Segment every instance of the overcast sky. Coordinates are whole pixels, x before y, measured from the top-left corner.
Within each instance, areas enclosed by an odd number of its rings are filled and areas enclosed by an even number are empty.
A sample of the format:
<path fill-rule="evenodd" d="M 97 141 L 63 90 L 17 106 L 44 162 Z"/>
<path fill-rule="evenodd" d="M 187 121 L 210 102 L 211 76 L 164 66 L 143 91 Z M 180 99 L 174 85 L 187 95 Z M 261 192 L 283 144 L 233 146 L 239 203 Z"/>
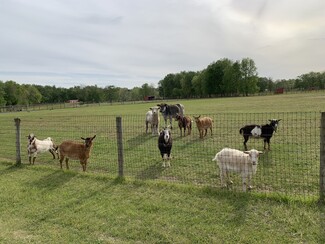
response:
<path fill-rule="evenodd" d="M 158 82 L 168 74 L 184 71 L 200 71 L 213 62 L 223 58 L 228 58 L 234 61 L 247 57 L 252 58 L 255 62 L 259 76 L 281 79 L 295 78 L 300 75 L 311 71 L 320 72 L 325 71 L 325 0 L 319 0 L 163 0 L 11 0 L 0 0 L 0 81 L 13 80 L 21 84 L 54 85 L 58 87 L 68 87 L 89 85 L 126 87 L 131 88 L 148 83 L 157 87 Z"/>

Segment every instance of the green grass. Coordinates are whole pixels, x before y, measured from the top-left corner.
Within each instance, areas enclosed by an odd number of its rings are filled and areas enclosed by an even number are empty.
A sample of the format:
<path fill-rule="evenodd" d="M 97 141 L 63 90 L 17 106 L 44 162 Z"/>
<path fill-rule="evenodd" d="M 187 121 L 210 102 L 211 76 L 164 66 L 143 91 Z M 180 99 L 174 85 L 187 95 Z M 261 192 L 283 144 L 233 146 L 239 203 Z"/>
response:
<path fill-rule="evenodd" d="M 123 136 L 125 165 L 124 170 L 126 176 L 144 180 L 162 180 L 219 187 L 219 177 L 218 168 L 211 160 L 217 152 L 224 147 L 243 149 L 242 138 L 239 134 L 239 128 L 246 124 L 253 123 L 266 123 L 269 118 L 281 118 L 280 126 L 277 132 L 271 140 L 272 151 L 261 156 L 257 174 L 254 178 L 254 191 L 267 194 L 271 192 L 294 195 L 304 198 L 312 196 L 317 198 L 319 190 L 319 140 L 320 112 L 325 103 L 325 92 L 265 96 L 208 99 L 196 100 L 168 101 L 173 103 L 180 102 L 185 105 L 186 113 L 191 115 L 206 114 L 214 119 L 213 137 L 209 135 L 203 140 L 199 139 L 198 132 L 194 124 L 192 136 L 181 138 L 178 129 L 173 130 L 174 145 L 172 151 L 173 159 L 171 168 L 165 169 L 161 168 L 161 160 L 157 147 L 157 136 L 145 135 L 144 120 L 144 115 L 148 108 L 158 102 L 121 105 L 122 104 L 41 111 L 37 111 L 8 114 L 0 114 L 2 140 L 3 145 L 0 149 L 0 155 L 3 160 L 15 160 L 15 132 L 12 120 L 16 117 L 21 118 L 22 152 L 22 160 L 24 164 L 28 163 L 25 141 L 25 136 L 32 132 L 41 138 L 50 136 L 58 143 L 67 139 L 80 140 L 80 137 L 97 135 L 94 147 L 88 168 L 89 172 L 103 172 L 114 178 L 117 174 L 116 115 L 121 115 L 123 123 Z M 35 163 L 51 166 L 58 169 L 58 160 L 52 161 L 50 154 L 40 154 Z M 249 147 L 263 150 L 263 141 L 250 139 L 248 143 Z M 241 190 L 240 177 L 232 176 L 234 183 L 233 190 Z M 81 167 L 78 162 L 72 161 L 70 165 L 74 171 L 80 171 Z"/>
<path fill-rule="evenodd" d="M 11 164 L 2 162 L 0 166 L 0 229 L 0 243 L 7 243 L 264 243 L 324 243 L 324 207 L 319 207 L 312 201 L 293 201 L 288 198 L 270 197 L 217 190 L 209 187 L 196 187 L 185 185 L 166 184 L 159 181 L 147 182 L 130 180 L 122 181 L 109 177 L 105 174 L 89 173 L 81 174 L 74 171 L 68 171 L 55 170 L 51 167 L 41 165 L 16 167 Z"/>
<path fill-rule="evenodd" d="M 195 124 L 192 135 L 181 139 L 178 130 L 173 130 L 174 141 L 172 167 L 163 170 L 157 147 L 157 137 L 144 134 L 144 113 L 158 102 L 121 105 L 121 104 L 0 114 L 0 134 L 2 142 L 0 149 L 0 243 L 264 243 L 323 243 L 325 239 L 325 208 L 317 205 L 319 186 L 319 126 L 320 112 L 325 106 L 325 92 L 308 93 L 265 96 L 173 101 L 167 101 L 173 103 L 179 102 L 185 105 L 186 113 L 191 115 L 206 114 L 214 118 L 214 134 L 200 141 Z M 271 118 L 283 118 L 277 133 L 271 140 L 272 151 L 264 154 L 260 159 L 257 174 L 254 178 L 254 188 L 252 192 L 242 194 L 240 179 L 233 174 L 234 190 L 220 189 L 218 170 L 211 160 L 218 150 L 226 146 L 242 149 L 242 139 L 238 132 L 239 128 L 246 123 L 264 123 Z M 25 137 L 30 131 L 41 137 L 51 136 L 58 142 L 67 139 L 79 140 L 80 136 L 97 134 L 87 173 L 81 173 L 81 167 L 78 162 L 72 160 L 69 171 L 59 169 L 58 160 L 52 161 L 50 154 L 43 154 L 38 157 L 35 165 L 28 165 Z M 122 116 L 126 181 L 117 179 L 117 155 L 115 118 L 118 114 Z M 15 131 L 13 119 L 17 117 L 21 118 L 22 154 L 22 167 L 15 167 Z M 249 140 L 249 146 L 262 149 L 263 141 Z"/>

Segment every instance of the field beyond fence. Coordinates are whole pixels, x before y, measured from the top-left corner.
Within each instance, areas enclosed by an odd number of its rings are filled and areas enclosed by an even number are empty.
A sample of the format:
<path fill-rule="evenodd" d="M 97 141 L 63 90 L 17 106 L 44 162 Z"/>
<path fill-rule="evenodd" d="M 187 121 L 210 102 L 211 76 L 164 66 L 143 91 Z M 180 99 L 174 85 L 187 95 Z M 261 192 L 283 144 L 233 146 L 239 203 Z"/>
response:
<path fill-rule="evenodd" d="M 145 134 L 144 115 L 128 115 L 122 116 L 122 120 L 124 168 L 124 176 L 142 180 L 158 180 L 178 183 L 220 187 L 219 169 L 212 160 L 217 152 L 225 147 L 229 147 L 243 150 L 243 137 L 239 134 L 239 130 L 242 126 L 255 123 L 264 125 L 270 119 L 281 119 L 278 129 L 271 139 L 271 151 L 267 151 L 260 157 L 257 172 L 253 179 L 253 192 L 272 193 L 305 197 L 318 197 L 320 186 L 320 132 L 321 112 L 296 112 L 291 113 L 222 113 L 200 115 L 214 118 L 213 135 L 208 134 L 204 139 L 200 139 L 197 128 L 194 122 L 192 134 L 181 138 L 177 123 L 173 122 L 174 127 L 172 131 L 173 143 L 171 167 L 167 168 L 162 168 L 162 160 L 157 145 L 157 136 L 150 133 Z M 27 134 L 34 133 L 40 140 L 51 136 L 57 145 L 64 140 L 70 140 L 81 141 L 79 137 L 85 137 L 97 135 L 88 165 L 87 172 L 99 172 L 118 177 L 118 166 L 116 124 L 116 116 L 46 116 L 21 119 L 21 159 L 23 164 L 28 164 L 27 145 Z M 0 118 L 2 145 L 0 149 L 1 161 L 16 161 L 16 129 L 13 119 Z M 59 168 L 59 159 L 53 160 L 50 153 L 39 154 L 35 163 Z M 249 149 L 263 150 L 263 140 L 249 139 L 247 144 Z M 231 190 L 242 191 L 241 178 L 237 175 L 230 175 L 234 183 Z M 70 170 L 81 171 L 81 167 L 78 161 L 70 161 Z"/>

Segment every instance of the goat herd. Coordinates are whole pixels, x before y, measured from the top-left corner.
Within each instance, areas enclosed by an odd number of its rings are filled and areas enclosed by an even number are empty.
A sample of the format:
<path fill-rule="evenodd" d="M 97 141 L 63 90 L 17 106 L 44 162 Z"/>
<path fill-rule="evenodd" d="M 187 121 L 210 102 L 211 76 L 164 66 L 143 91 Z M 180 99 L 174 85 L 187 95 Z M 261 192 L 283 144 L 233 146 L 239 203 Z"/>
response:
<path fill-rule="evenodd" d="M 228 176 L 228 172 L 235 172 L 241 174 L 244 192 L 247 188 L 251 189 L 250 181 L 252 176 L 256 173 L 259 155 L 263 153 L 254 149 L 248 150 L 246 144 L 249 138 L 259 138 L 264 140 L 264 150 L 266 150 L 266 144 L 268 144 L 268 150 L 270 150 L 270 140 L 274 132 L 276 132 L 280 119 L 271 119 L 269 124 L 261 125 L 252 124 L 242 127 L 238 132 L 243 136 L 245 151 L 228 148 L 224 148 L 216 154 L 212 160 L 217 162 L 219 168 L 221 185 L 225 187 L 232 183 Z M 192 118 L 185 115 L 185 110 L 183 104 L 170 104 L 162 103 L 150 108 L 146 115 L 145 119 L 146 129 L 146 134 L 150 123 L 152 135 L 158 135 L 158 146 L 163 162 L 162 167 L 170 166 L 171 153 L 173 141 L 171 133 L 173 117 L 178 123 L 181 136 L 186 134 L 190 135 L 192 128 Z M 71 141 L 63 141 L 58 147 L 50 137 L 43 140 L 37 139 L 34 134 L 28 134 L 28 148 L 29 163 L 34 165 L 37 154 L 49 151 L 55 160 L 55 154 L 59 158 L 61 170 L 63 161 L 65 159 L 67 169 L 69 169 L 68 163 L 69 159 L 79 160 L 83 170 L 86 171 L 87 163 L 93 145 L 93 141 L 96 136 L 84 138 L 80 137 L 85 143 L 79 143 Z M 199 137 L 202 138 L 206 136 L 209 128 L 212 136 L 213 120 L 209 117 L 193 116 L 199 132 Z M 165 127 L 158 133 L 160 119 L 159 110 L 165 121 Z M 169 118 L 169 126 L 166 125 Z"/>

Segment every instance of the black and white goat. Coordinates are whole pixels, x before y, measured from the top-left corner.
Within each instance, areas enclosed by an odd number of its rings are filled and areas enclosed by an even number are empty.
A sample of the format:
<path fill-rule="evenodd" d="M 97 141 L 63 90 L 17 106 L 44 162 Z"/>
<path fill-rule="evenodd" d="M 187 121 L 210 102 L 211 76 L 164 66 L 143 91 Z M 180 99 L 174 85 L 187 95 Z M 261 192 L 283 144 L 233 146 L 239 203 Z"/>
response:
<path fill-rule="evenodd" d="M 273 120 L 269 120 L 270 124 L 260 125 L 253 124 L 251 125 L 247 125 L 241 128 L 239 132 L 243 135 L 244 139 L 244 143 L 245 150 L 247 150 L 247 146 L 246 144 L 250 137 L 260 139 L 264 139 L 264 150 L 266 150 L 266 142 L 268 145 L 268 150 L 270 150 L 270 140 L 273 134 L 273 132 L 276 132 L 280 120 L 282 119 L 271 119 Z"/>
<path fill-rule="evenodd" d="M 170 123 L 170 127 L 172 130 L 172 118 L 176 118 L 176 114 L 183 115 L 185 114 L 185 110 L 183 105 L 181 104 L 170 105 L 165 103 L 157 104 L 157 105 L 160 109 L 160 111 L 162 114 L 165 121 L 165 126 L 167 126 L 167 119 L 169 119 Z"/>
<path fill-rule="evenodd" d="M 27 152 L 28 150 L 29 162 L 30 164 L 34 164 L 38 153 L 41 153 L 49 151 L 52 155 L 54 160 L 56 158 L 55 155 L 56 154 L 58 158 L 57 146 L 54 143 L 51 137 L 45 138 L 47 139 L 41 140 L 37 139 L 35 135 L 34 134 L 30 134 L 26 137 L 28 138 Z M 33 156 L 33 161 L 32 159 Z"/>
<path fill-rule="evenodd" d="M 167 165 L 169 168 L 170 164 L 170 161 L 171 157 L 170 157 L 172 146 L 172 140 L 171 133 L 169 129 L 170 128 L 166 128 L 161 131 L 159 136 L 158 139 L 158 147 L 160 151 L 161 156 L 163 160 L 163 162 L 162 166 L 165 167 L 166 165 L 165 161 L 167 161 Z"/>

